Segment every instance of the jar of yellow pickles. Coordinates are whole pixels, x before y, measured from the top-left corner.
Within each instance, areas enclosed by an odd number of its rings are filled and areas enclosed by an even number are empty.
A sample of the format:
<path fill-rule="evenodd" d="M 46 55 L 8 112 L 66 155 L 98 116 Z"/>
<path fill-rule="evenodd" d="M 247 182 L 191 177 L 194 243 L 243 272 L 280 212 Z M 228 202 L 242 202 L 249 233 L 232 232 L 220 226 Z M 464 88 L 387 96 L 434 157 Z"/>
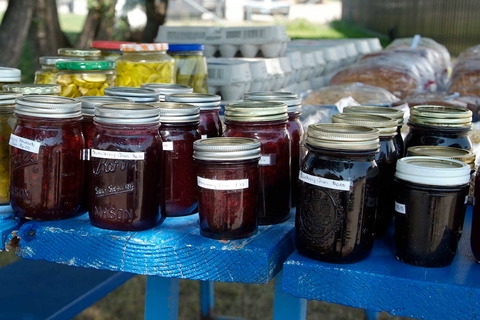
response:
<path fill-rule="evenodd" d="M 67 57 L 79 58 L 87 60 L 100 60 L 101 58 L 101 50 L 95 49 L 85 49 L 65 48 L 59 48 L 57 51 L 58 56 Z"/>
<path fill-rule="evenodd" d="M 44 56 L 39 58 L 39 63 L 41 64 L 41 68 L 35 72 L 34 84 L 56 84 L 56 80 L 58 72 L 58 70 L 56 67 L 56 62 L 62 60 L 70 60 L 68 61 L 76 60 L 80 60 L 80 58 L 72 58 L 57 56 Z"/>
<path fill-rule="evenodd" d="M 194 93 L 208 93 L 207 74 L 207 62 L 203 52 L 204 52 L 204 45 L 200 44 L 170 44 L 169 49 L 167 53 L 175 59 L 176 69 L 176 84 L 186 85 L 193 88 Z"/>
<path fill-rule="evenodd" d="M 117 77 L 115 83 L 116 86 L 138 87 L 145 83 L 175 83 L 176 79 L 175 74 L 175 60 L 166 53 L 168 47 L 168 43 L 145 43 L 141 44 L 122 44 L 120 47 L 123 55 L 116 60 L 116 65 Z"/>
<path fill-rule="evenodd" d="M 57 61 L 56 66 L 59 71 L 56 82 L 60 85 L 62 89 L 60 95 L 73 98 L 81 96 L 104 96 L 104 89 L 114 85 L 115 77 L 115 64 L 113 61 L 103 60 L 88 60 L 78 61 Z"/>
<path fill-rule="evenodd" d="M 0 68 L 0 90 L 4 89 L 3 88 L 3 85 L 10 84 L 19 84 L 21 81 L 21 70 L 15 68 L 1 67 Z"/>
<path fill-rule="evenodd" d="M 101 51 L 101 53 L 102 59 L 115 61 L 117 59 L 121 56 L 120 46 L 123 44 L 128 44 L 134 42 L 118 41 L 113 41 L 95 40 L 97 41 L 92 41 L 91 46 L 91 48 L 96 49 Z"/>

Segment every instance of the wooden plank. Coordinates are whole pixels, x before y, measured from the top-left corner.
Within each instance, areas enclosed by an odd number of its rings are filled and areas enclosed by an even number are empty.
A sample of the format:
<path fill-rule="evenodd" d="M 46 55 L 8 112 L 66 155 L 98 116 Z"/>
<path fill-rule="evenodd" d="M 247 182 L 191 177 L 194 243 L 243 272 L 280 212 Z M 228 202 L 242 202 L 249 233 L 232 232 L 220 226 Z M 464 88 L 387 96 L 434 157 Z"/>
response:
<path fill-rule="evenodd" d="M 290 256 L 284 264 L 282 288 L 283 292 L 299 297 L 311 300 L 318 300 L 366 309 L 370 311 L 386 311 L 393 315 L 429 319 L 476 319 L 480 317 L 480 265 L 474 258 L 471 252 L 470 243 L 471 207 L 468 208 L 464 230 L 456 257 L 450 266 L 442 268 L 426 268 L 411 266 L 397 261 L 392 252 L 393 248 L 392 238 L 377 241 L 370 256 L 363 261 L 353 264 L 335 264 L 325 263 L 306 258 L 296 252 Z"/>

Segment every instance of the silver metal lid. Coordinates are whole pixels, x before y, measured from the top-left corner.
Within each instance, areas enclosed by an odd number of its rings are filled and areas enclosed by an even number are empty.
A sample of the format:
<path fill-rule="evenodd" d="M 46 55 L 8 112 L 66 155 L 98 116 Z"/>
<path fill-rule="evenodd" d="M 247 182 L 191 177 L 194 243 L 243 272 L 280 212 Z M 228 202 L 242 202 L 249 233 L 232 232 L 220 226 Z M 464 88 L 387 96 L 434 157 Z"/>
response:
<path fill-rule="evenodd" d="M 421 125 L 442 127 L 463 128 L 469 128 L 472 121 L 472 111 L 466 108 L 460 107 L 448 106 L 422 105 L 418 105 L 410 108 L 410 113 L 409 124 L 417 124 Z"/>
<path fill-rule="evenodd" d="M 242 102 L 230 103 L 225 106 L 225 121 L 246 122 L 258 122 L 269 121 L 288 120 L 287 106 L 285 103 L 273 101 L 244 101 Z"/>
<path fill-rule="evenodd" d="M 165 96 L 165 101 L 170 102 L 184 103 L 191 104 L 197 106 L 202 110 L 216 110 L 220 109 L 220 102 L 221 98 L 219 95 L 198 93 L 176 93 L 174 94 L 170 94 Z"/>
<path fill-rule="evenodd" d="M 171 124 L 176 123 L 198 123 L 200 118 L 200 110 L 197 106 L 189 104 L 176 103 L 166 102 L 159 102 L 157 103 L 151 104 L 159 108 L 160 112 L 160 123 L 167 123 Z"/>
<path fill-rule="evenodd" d="M 140 124 L 160 124 L 159 113 L 159 108 L 149 104 L 129 103 L 125 102 L 123 103 L 111 103 L 96 105 L 94 113 L 94 121 L 101 123 L 112 124 L 125 124 L 129 125 Z"/>
<path fill-rule="evenodd" d="M 282 98 L 280 99 L 287 98 L 298 98 L 298 95 L 294 93 L 290 92 L 278 91 L 252 91 L 254 92 L 249 92 L 244 94 L 244 100 L 250 100 L 250 98 L 254 96 L 259 98 L 264 97 L 265 99 L 263 100 L 270 100 L 270 98 Z"/>
<path fill-rule="evenodd" d="M 11 106 L 13 111 L 13 106 L 15 103 L 16 98 L 22 97 L 22 95 L 21 93 L 9 92 L 0 92 L 0 107 L 2 106 L 4 107 Z"/>
<path fill-rule="evenodd" d="M 62 56 L 43 56 L 39 58 L 39 63 L 43 65 L 54 66 L 55 66 L 56 62 L 62 60 L 67 60 L 71 61 L 78 60 L 83 60 L 83 58 L 77 58 Z"/>
<path fill-rule="evenodd" d="M 251 92 L 244 94 L 244 100 L 257 101 L 274 101 L 286 103 L 288 107 L 288 113 L 300 113 L 302 110 L 302 99 L 294 93 L 277 91 L 260 91 L 258 92 Z"/>
<path fill-rule="evenodd" d="M 164 102 L 165 100 L 165 96 L 167 95 L 174 94 L 189 93 L 193 93 L 193 88 L 186 85 L 175 84 L 159 83 L 148 83 L 140 85 L 143 88 L 152 89 L 159 93 L 160 93 L 159 100 L 159 101 Z"/>
<path fill-rule="evenodd" d="M 312 146 L 334 150 L 353 151 L 375 151 L 379 149 L 379 133 L 378 129 L 341 123 L 319 123 L 308 126 L 307 135 L 306 143 Z"/>
<path fill-rule="evenodd" d="M 61 91 L 61 86 L 56 84 L 11 84 L 3 86 L 3 90 L 9 92 L 14 92 L 21 93 L 25 95 L 58 95 Z"/>
<path fill-rule="evenodd" d="M 214 138 L 210 138 L 194 141 L 193 148 L 194 146 L 194 153 L 193 155 L 194 159 L 214 161 L 232 161 L 239 160 L 260 159 L 260 151 L 261 142 L 255 139 L 236 137 L 218 137 Z"/>
<path fill-rule="evenodd" d="M 73 118 L 81 116 L 81 102 L 75 99 L 65 97 L 42 95 L 28 95 L 16 99 L 16 103 L 14 111 L 17 114 L 43 118 Z"/>
<path fill-rule="evenodd" d="M 94 113 L 95 107 L 101 104 L 110 103 L 116 103 L 133 102 L 132 99 L 127 98 L 125 97 L 103 96 L 83 96 L 76 98 L 81 101 L 82 105 L 82 109 L 81 109 L 84 116 L 94 116 Z"/>
<path fill-rule="evenodd" d="M 160 93 L 159 93 L 154 90 L 145 88 L 123 87 L 109 87 L 104 90 L 106 96 L 127 97 L 137 103 L 154 102 L 158 102 Z"/>
<path fill-rule="evenodd" d="M 392 118 L 370 114 L 343 113 L 339 113 L 332 116 L 332 123 L 345 123 L 360 126 L 370 127 L 378 129 L 380 137 L 394 137 L 397 133 L 397 121 Z"/>
<path fill-rule="evenodd" d="M 348 106 L 343 109 L 343 113 L 355 113 L 372 114 L 389 117 L 397 120 L 398 124 L 397 126 L 402 126 L 404 123 L 404 112 L 400 110 L 394 108 L 388 107 L 374 106 L 368 105 L 363 105 L 359 106 Z"/>

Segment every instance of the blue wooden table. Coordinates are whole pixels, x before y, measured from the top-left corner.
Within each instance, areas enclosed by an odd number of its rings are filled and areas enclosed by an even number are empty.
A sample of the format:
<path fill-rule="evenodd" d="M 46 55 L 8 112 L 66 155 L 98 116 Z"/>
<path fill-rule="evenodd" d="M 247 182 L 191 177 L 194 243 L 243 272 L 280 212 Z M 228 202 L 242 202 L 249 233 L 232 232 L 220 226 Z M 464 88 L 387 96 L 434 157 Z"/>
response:
<path fill-rule="evenodd" d="M 0 206 L 0 251 L 4 250 L 7 239 L 11 234 L 11 232 L 19 226 L 20 222 L 16 219 L 13 218 L 13 211 L 9 205 Z"/>

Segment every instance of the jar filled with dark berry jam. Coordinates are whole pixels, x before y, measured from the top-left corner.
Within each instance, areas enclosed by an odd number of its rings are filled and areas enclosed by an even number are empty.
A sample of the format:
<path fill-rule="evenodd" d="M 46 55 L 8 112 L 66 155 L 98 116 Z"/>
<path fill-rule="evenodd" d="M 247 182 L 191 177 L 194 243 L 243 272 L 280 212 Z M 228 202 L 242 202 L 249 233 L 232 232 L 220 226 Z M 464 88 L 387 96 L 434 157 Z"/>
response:
<path fill-rule="evenodd" d="M 146 88 L 124 87 L 110 87 L 105 89 L 105 96 L 111 96 L 118 97 L 127 98 L 136 103 L 151 103 L 158 102 L 159 100 L 160 93 L 159 93 L 152 89 Z"/>
<path fill-rule="evenodd" d="M 146 83 L 141 85 L 142 88 L 152 89 L 158 93 L 160 94 L 159 97 L 159 101 L 161 102 L 165 102 L 165 96 L 167 95 L 174 94 L 193 93 L 193 88 L 186 85 L 177 84 L 163 83 Z"/>
<path fill-rule="evenodd" d="M 332 116 L 332 123 L 345 123 L 360 126 L 375 128 L 379 130 L 379 152 L 375 155 L 375 160 L 380 171 L 380 183 L 375 224 L 375 234 L 377 238 L 383 237 L 388 229 L 394 214 L 394 205 L 393 182 L 396 165 L 398 157 L 393 139 L 397 132 L 397 121 L 391 118 L 369 114 L 341 113 Z"/>
<path fill-rule="evenodd" d="M 410 129 L 408 134 L 405 139 L 405 148 L 424 145 L 441 146 L 460 148 L 468 150 L 472 150 L 472 143 L 469 136 L 471 130 L 472 112 L 466 108 L 461 107 L 449 106 L 418 105 L 411 108 L 409 113 L 411 113 L 408 124 Z"/>
<path fill-rule="evenodd" d="M 456 160 L 440 158 L 419 156 L 417 157 L 405 157 L 397 162 L 394 187 L 395 191 L 395 249 L 397 259 L 408 264 L 426 267 L 442 267 L 451 264 L 455 256 L 465 215 L 471 169 L 466 163 Z"/>
<path fill-rule="evenodd" d="M 163 102 L 154 104 L 159 107 L 161 124 L 160 131 L 163 143 L 162 171 L 163 181 L 163 187 L 161 191 L 162 205 L 162 214 L 167 217 L 175 217 L 189 215 L 195 213 L 198 205 L 196 188 L 197 180 L 194 166 L 193 153 L 193 142 L 200 139 L 200 134 L 198 130 L 199 116 L 199 108 L 193 105 L 176 103 Z"/>
<path fill-rule="evenodd" d="M 261 157 L 259 163 L 259 170 L 260 178 L 258 204 L 257 204 L 259 223 L 261 225 L 281 223 L 289 218 L 290 204 L 290 137 L 286 127 L 288 117 L 286 104 L 281 102 L 262 101 L 243 101 L 245 102 L 230 103 L 225 106 L 225 122 L 226 126 L 225 137 L 243 137 L 257 139 L 261 144 Z"/>
<path fill-rule="evenodd" d="M 226 137 L 201 139 L 194 142 L 194 155 L 197 177 L 200 224 L 200 233 L 207 237 L 217 239 L 236 239 L 250 237 L 257 229 L 257 200 L 259 176 L 258 163 L 260 156 L 260 143 L 257 139 Z"/>
<path fill-rule="evenodd" d="M 36 95 L 17 98 L 14 111 L 17 119 L 17 123 L 10 137 L 10 201 L 14 212 L 16 216 L 29 219 L 52 220 L 67 218 L 73 216 L 79 208 L 82 200 L 84 169 L 81 155 L 84 148 L 84 141 L 81 124 L 81 104 L 78 100 L 63 97 Z"/>
<path fill-rule="evenodd" d="M 361 106 L 348 106 L 343 109 L 343 113 L 351 113 L 372 114 L 380 116 L 383 116 L 395 119 L 397 122 L 397 132 L 393 139 L 397 153 L 398 159 L 402 158 L 405 154 L 405 144 L 402 135 L 402 128 L 404 124 L 404 112 L 401 110 L 389 107 L 373 106 L 367 106 L 363 105 Z"/>
<path fill-rule="evenodd" d="M 187 93 L 183 94 L 171 94 L 166 96 L 165 99 L 168 102 L 185 103 L 194 105 L 200 108 L 200 119 L 198 127 L 202 139 L 222 136 L 223 131 L 223 125 L 219 114 L 220 110 L 220 103 L 221 97 L 218 95 L 198 93 Z"/>
<path fill-rule="evenodd" d="M 90 175 L 89 216 L 92 224 L 100 228 L 118 230 L 141 230 L 151 228 L 160 220 L 160 197 L 162 140 L 158 131 L 160 125 L 158 108 L 150 105 L 127 103 L 115 103 L 113 104 L 103 104 L 95 106 L 95 114 L 94 119 L 95 131 L 91 142 L 89 168 Z"/>
<path fill-rule="evenodd" d="M 296 206 L 298 190 L 298 179 L 300 163 L 305 153 L 303 148 L 304 138 L 304 130 L 300 120 L 301 113 L 302 109 L 301 100 L 296 94 L 287 92 L 264 91 L 262 92 L 252 92 L 245 94 L 245 100 L 260 101 L 273 101 L 284 102 L 288 108 L 288 114 L 287 129 L 290 135 L 291 141 L 291 203 L 292 207 Z"/>
<path fill-rule="evenodd" d="M 300 167 L 299 186 L 299 197 L 296 210 L 295 232 L 295 239 L 296 247 L 300 254 L 318 260 L 337 263 L 349 263 L 361 260 L 368 256 L 373 246 L 374 240 L 375 220 L 379 183 L 379 170 L 375 161 L 375 157 L 379 147 L 379 134 L 377 129 L 338 123 L 330 124 L 322 124 L 309 125 L 307 132 L 306 147 L 308 151 Z"/>

